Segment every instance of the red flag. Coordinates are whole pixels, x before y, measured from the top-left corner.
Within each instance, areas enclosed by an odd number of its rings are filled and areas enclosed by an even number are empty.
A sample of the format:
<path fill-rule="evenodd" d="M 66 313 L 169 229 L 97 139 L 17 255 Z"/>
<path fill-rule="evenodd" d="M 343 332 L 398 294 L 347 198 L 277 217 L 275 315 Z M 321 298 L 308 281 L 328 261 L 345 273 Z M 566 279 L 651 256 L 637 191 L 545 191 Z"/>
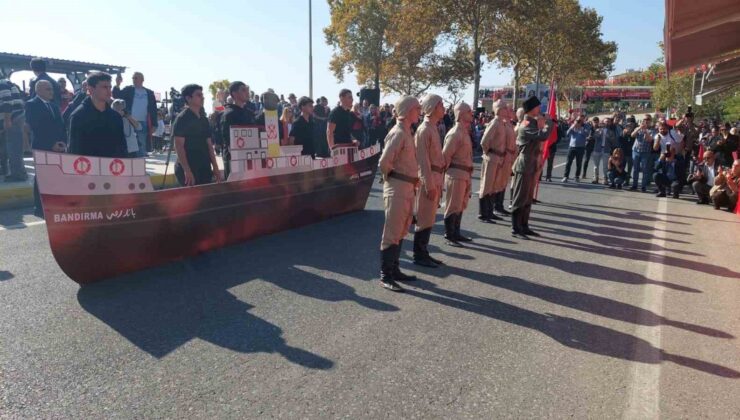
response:
<path fill-rule="evenodd" d="M 556 97 L 556 89 L 554 84 L 554 80 L 552 80 L 550 86 L 550 93 L 548 107 L 548 113 L 553 122 L 554 126 L 548 138 L 545 143 L 542 154 L 541 168 L 544 168 L 545 163 L 549 157 L 551 145 L 557 141 L 557 111 L 556 106 L 557 102 Z M 538 175 L 534 198 L 537 199 L 539 190 L 539 177 Z"/>
<path fill-rule="evenodd" d="M 550 152 L 550 146 L 557 141 L 557 106 L 556 95 L 554 81 L 551 81 L 550 88 L 550 92 L 548 108 L 548 113 L 551 118 L 555 123 L 555 126 L 551 132 L 546 142 L 545 146 L 543 150 L 543 162 L 547 160 L 549 156 Z"/>

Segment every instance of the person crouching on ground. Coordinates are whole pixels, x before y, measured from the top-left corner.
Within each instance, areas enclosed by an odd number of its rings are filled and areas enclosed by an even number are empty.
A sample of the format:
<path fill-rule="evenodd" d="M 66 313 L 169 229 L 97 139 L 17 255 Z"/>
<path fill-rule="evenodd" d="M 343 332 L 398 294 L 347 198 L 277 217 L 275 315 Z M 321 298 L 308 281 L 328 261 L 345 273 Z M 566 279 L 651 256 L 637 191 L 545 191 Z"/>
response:
<path fill-rule="evenodd" d="M 396 104 L 397 122 L 385 138 L 385 145 L 379 162 L 379 166 L 384 182 L 383 191 L 385 214 L 385 220 L 380 248 L 381 254 L 381 266 L 380 283 L 382 287 L 395 292 L 405 291 L 396 281 L 411 281 L 417 278 L 413 276 L 408 276 L 400 271 L 399 260 L 403 241 L 412 222 L 416 188 L 419 181 L 417 177 L 418 168 L 414 138 L 410 126 L 418 121 L 421 110 L 421 106 L 416 98 L 409 96 L 401 98 Z"/>
<path fill-rule="evenodd" d="M 714 183 L 715 178 L 719 171 L 719 162 L 716 160 L 713 152 L 709 150 L 705 152 L 704 151 L 703 160 L 695 165 L 693 174 L 689 177 L 688 182 L 698 197 L 697 204 L 710 204 L 710 191 Z"/>
<path fill-rule="evenodd" d="M 673 198 L 679 198 L 679 184 L 677 176 L 678 175 L 672 149 L 669 149 L 666 153 L 662 153 L 655 165 L 654 170 L 653 179 L 658 189 L 657 197 L 666 197 L 666 189 L 670 187 Z"/>
<path fill-rule="evenodd" d="M 625 181 L 625 163 L 622 148 L 615 148 L 608 160 L 608 174 L 609 188 L 614 189 L 621 189 Z"/>
<path fill-rule="evenodd" d="M 727 207 L 727 211 L 734 211 L 737 205 L 740 180 L 740 159 L 736 159 L 730 171 L 720 167 L 720 170 L 714 182 L 714 186 L 709 194 L 715 209 L 719 209 L 722 207 Z"/>

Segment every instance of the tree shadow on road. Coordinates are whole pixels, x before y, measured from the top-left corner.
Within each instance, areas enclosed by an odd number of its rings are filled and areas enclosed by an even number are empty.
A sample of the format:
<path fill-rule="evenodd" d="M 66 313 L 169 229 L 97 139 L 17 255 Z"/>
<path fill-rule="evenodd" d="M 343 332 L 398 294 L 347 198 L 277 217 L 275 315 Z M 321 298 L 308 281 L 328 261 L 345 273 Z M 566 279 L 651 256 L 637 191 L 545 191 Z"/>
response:
<path fill-rule="evenodd" d="M 357 295 L 353 286 L 315 273 L 330 272 L 349 278 L 348 282 L 373 278 L 377 270 L 377 258 L 367 259 L 364 253 L 348 253 L 348 244 L 363 250 L 376 248 L 379 241 L 377 226 L 384 213 L 377 211 L 365 211 L 292 231 L 280 233 L 245 243 L 209 252 L 197 257 L 82 287 L 78 293 L 78 301 L 83 308 L 119 333 L 139 348 L 157 358 L 163 357 L 194 338 L 199 338 L 224 348 L 243 353 L 278 353 L 291 362 L 313 369 L 328 369 L 335 365 L 332 361 L 303 349 L 287 345 L 281 328 L 249 313 L 254 306 L 239 299 L 228 290 L 256 279 L 269 282 L 275 286 L 308 298 L 329 302 L 352 301 L 365 310 L 398 311 L 397 307 L 378 300 Z"/>
<path fill-rule="evenodd" d="M 614 358 L 642 363 L 655 364 L 668 361 L 717 376 L 736 379 L 740 377 L 740 372 L 724 366 L 687 357 L 671 354 L 638 337 L 605 327 L 570 318 L 547 313 L 542 314 L 492 299 L 472 296 L 439 288 L 432 283 L 421 280 L 413 284 L 425 292 L 411 289 L 406 292 L 415 297 L 541 332 L 545 334 L 566 347 Z"/>

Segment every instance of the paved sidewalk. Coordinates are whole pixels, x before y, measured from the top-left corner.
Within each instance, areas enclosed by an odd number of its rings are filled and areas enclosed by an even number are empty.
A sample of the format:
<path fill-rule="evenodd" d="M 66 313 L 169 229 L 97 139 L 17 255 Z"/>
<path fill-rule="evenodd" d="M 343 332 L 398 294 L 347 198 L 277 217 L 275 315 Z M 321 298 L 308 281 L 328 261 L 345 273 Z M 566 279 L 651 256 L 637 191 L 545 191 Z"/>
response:
<path fill-rule="evenodd" d="M 33 185 L 35 173 L 34 163 L 32 157 L 24 158 L 26 170 L 29 175 L 28 179 L 24 182 L 6 182 L 0 181 L 0 209 L 4 209 L 15 208 L 33 205 Z M 174 167 L 177 160 L 177 155 L 173 151 L 169 164 L 167 168 L 167 152 L 163 153 L 153 153 L 150 157 L 146 158 L 147 162 L 147 172 L 151 177 L 153 185 L 155 189 L 176 187 L 177 183 L 174 173 Z M 223 169 L 223 162 L 221 157 L 217 156 L 219 167 Z"/>

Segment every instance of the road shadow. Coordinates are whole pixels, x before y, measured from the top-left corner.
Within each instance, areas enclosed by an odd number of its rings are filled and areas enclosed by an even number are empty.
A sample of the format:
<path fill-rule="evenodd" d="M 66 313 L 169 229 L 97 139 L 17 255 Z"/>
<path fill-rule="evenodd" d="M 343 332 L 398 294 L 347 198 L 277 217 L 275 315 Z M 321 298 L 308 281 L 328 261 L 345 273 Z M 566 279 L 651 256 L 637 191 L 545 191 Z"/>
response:
<path fill-rule="evenodd" d="M 727 339 L 735 339 L 733 335 L 717 329 L 669 319 L 637 306 L 607 298 L 582 292 L 565 290 L 515 277 L 505 276 L 497 276 L 457 267 L 449 267 L 447 271 L 449 274 L 476 281 L 488 285 L 529 296 L 558 305 L 607 318 L 642 326 L 669 326 L 712 337 Z"/>
<path fill-rule="evenodd" d="M 82 307 L 139 348 L 157 358 L 162 358 L 195 337 L 224 348 L 243 353 L 278 353 L 288 361 L 313 369 L 328 369 L 335 365 L 332 361 L 307 350 L 287 345 L 281 328 L 249 313 L 254 306 L 239 299 L 228 290 L 257 279 L 298 295 L 327 302 L 354 301 L 362 310 L 383 311 L 398 311 L 397 307 L 378 300 L 356 295 L 354 287 L 320 274 L 347 277 L 347 282 L 368 280 L 378 275 L 377 255 L 367 259 L 366 252 L 347 253 L 347 243 L 363 251 L 376 248 L 380 241 L 377 227 L 384 217 L 381 211 L 363 211 L 306 227 L 265 237 L 245 243 L 208 252 L 197 257 L 82 287 L 76 296 Z"/>
<path fill-rule="evenodd" d="M 643 215 L 644 211 L 639 211 L 632 209 L 625 209 L 617 207 L 598 206 L 608 210 L 597 210 L 592 209 L 593 205 L 577 203 L 569 203 L 573 205 L 557 204 L 544 204 L 545 206 L 565 210 L 569 212 L 578 212 L 599 214 L 603 216 L 607 216 L 621 220 L 630 220 L 654 223 L 657 222 L 665 222 L 665 219 L 661 219 L 651 216 Z M 674 220 L 670 220 L 670 225 L 689 225 L 690 223 Z M 649 230 L 653 228 L 652 226 L 642 226 L 641 229 L 645 230 Z M 648 212 L 654 214 L 663 215 L 655 212 Z M 625 210 L 621 212 L 609 210 Z M 667 213 L 665 216 L 670 217 Z M 564 214 L 560 216 L 566 217 Z M 600 222 L 604 223 L 605 221 Z"/>
<path fill-rule="evenodd" d="M 689 223 L 676 221 L 675 218 L 681 218 L 728 223 L 740 224 L 740 221 L 733 221 L 708 218 L 690 215 L 684 215 L 672 213 L 661 213 L 652 211 L 642 210 L 628 209 L 620 207 L 614 207 L 591 204 L 569 203 L 579 206 L 591 207 L 587 211 L 604 214 L 615 214 L 622 218 L 627 217 L 640 217 L 649 218 L 641 213 L 653 214 L 670 218 L 670 224 L 679 224 L 688 225 Z M 596 209 L 607 209 L 622 210 L 626 213 L 616 213 L 603 210 L 593 210 Z M 712 208 L 709 206 L 700 206 L 700 210 L 702 208 Z M 695 210 L 698 206 L 694 206 Z"/>
<path fill-rule="evenodd" d="M 564 247 L 579 251 L 583 251 L 593 253 L 597 255 L 606 255 L 619 257 L 633 261 L 654 261 L 660 257 L 663 265 L 671 267 L 677 267 L 706 274 L 736 279 L 740 278 L 740 273 L 725 267 L 720 266 L 695 260 L 688 260 L 668 255 L 659 255 L 643 251 L 637 251 L 594 245 L 585 245 L 578 242 L 560 238 L 553 238 L 541 237 L 534 240 L 559 247 Z M 565 236 L 573 236 L 570 231 L 565 234 Z"/>
<path fill-rule="evenodd" d="M 635 230 L 641 232 L 648 230 L 653 231 L 659 231 L 668 233 L 675 235 L 691 236 L 692 234 L 689 233 L 663 229 L 656 229 L 652 226 L 636 223 L 631 223 L 618 220 L 587 217 L 579 214 L 575 214 L 569 210 L 569 213 L 562 213 L 537 209 L 536 214 L 551 216 L 572 220 L 574 220 L 593 225 L 604 225 L 613 228 Z M 549 205 L 550 207 L 554 207 L 554 205 Z"/>
<path fill-rule="evenodd" d="M 496 255 L 532 264 L 547 266 L 578 276 L 592 278 L 596 280 L 636 285 L 652 284 L 684 292 L 701 293 L 701 291 L 696 289 L 673 283 L 649 279 L 643 275 L 629 271 L 585 261 L 570 261 L 541 254 L 514 249 L 506 249 L 478 243 L 472 244 L 466 244 L 466 246 L 484 252 L 489 252 Z"/>
<path fill-rule="evenodd" d="M 14 276 L 11 272 L 3 270 L 0 270 L 0 281 L 6 281 L 14 278 Z"/>
<path fill-rule="evenodd" d="M 584 233 L 548 226 L 538 225 L 537 230 L 544 232 L 551 232 L 557 235 L 583 239 L 597 244 L 619 248 L 625 248 L 631 250 L 654 251 L 663 251 L 697 257 L 705 257 L 705 255 L 694 252 L 660 246 L 651 242 L 644 242 L 637 240 L 626 239 L 615 233 L 615 229 L 605 228 L 598 226 L 594 226 L 591 230 L 589 227 L 572 223 L 556 221 L 533 217 L 529 220 L 545 224 L 556 224 L 582 230 L 589 230 L 597 234 Z"/>
<path fill-rule="evenodd" d="M 740 378 L 740 372 L 730 368 L 709 362 L 672 354 L 653 346 L 647 341 L 626 333 L 575 319 L 547 313 L 542 314 L 492 299 L 471 296 L 439 288 L 432 283 L 421 280 L 413 284 L 421 290 L 408 289 L 407 294 L 425 300 L 541 332 L 564 346 L 578 350 L 624 360 L 650 364 L 656 364 L 668 361 L 693 369 L 721 377 L 736 379 Z"/>

